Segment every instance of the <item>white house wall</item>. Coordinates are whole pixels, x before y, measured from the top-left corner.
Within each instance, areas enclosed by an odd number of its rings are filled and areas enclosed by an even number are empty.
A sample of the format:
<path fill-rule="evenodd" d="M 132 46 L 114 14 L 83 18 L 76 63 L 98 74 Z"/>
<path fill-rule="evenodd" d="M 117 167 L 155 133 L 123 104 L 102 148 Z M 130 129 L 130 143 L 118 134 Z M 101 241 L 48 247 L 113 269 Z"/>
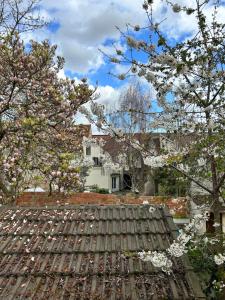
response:
<path fill-rule="evenodd" d="M 91 145 L 91 155 L 86 155 L 86 147 L 84 147 L 84 152 L 86 157 L 100 157 L 102 154 L 103 153 L 101 148 L 97 145 Z"/>
<path fill-rule="evenodd" d="M 96 185 L 101 188 L 110 189 L 110 176 L 107 174 L 104 175 L 103 168 L 101 167 L 94 167 L 90 169 L 89 174 L 86 179 L 86 186 L 91 186 Z"/>
<path fill-rule="evenodd" d="M 116 175 L 116 189 L 112 189 L 112 178 L 111 174 L 116 173 L 115 170 L 107 170 L 103 167 L 93 166 L 95 167 L 90 168 L 88 176 L 86 177 L 86 181 L 85 186 L 88 187 L 95 185 L 96 185 L 100 188 L 108 189 L 111 192 L 119 191 L 120 189 L 120 176 L 124 176 L 121 168 L 120 175 Z M 99 158 L 103 155 L 103 151 L 101 147 L 97 145 L 91 145 L 91 155 L 86 155 L 86 146 L 83 147 L 84 152 L 84 156 L 93 159 L 93 157 L 97 157 Z"/>

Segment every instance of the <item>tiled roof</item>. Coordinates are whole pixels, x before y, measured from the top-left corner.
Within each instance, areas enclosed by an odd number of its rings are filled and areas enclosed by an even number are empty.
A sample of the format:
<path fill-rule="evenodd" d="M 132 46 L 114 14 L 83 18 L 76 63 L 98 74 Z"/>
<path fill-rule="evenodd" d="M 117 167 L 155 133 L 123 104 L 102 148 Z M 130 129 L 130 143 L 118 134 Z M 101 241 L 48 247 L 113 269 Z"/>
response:
<path fill-rule="evenodd" d="M 149 202 L 149 204 L 157 205 L 161 204 L 162 205 L 167 205 L 171 214 L 174 218 L 184 218 L 189 217 L 189 207 L 188 205 L 189 203 L 186 197 L 179 197 L 175 198 L 171 197 L 155 196 L 142 196 L 139 198 L 143 201 L 142 202 L 145 200 Z"/>
<path fill-rule="evenodd" d="M 109 135 L 92 135 L 92 138 L 99 140 L 102 139 L 105 143 L 103 147 L 103 150 L 107 152 L 111 155 L 112 158 L 117 157 L 120 152 L 125 150 L 122 149 L 125 145 L 127 148 L 130 143 L 129 144 L 129 140 L 135 140 L 139 142 L 140 144 L 144 144 L 149 146 L 151 142 L 151 146 L 153 150 L 159 151 L 160 147 L 160 143 L 159 134 L 151 133 L 133 133 L 132 135 L 128 135 L 128 139 L 127 142 L 122 141 L 117 139 L 116 138 Z"/>
<path fill-rule="evenodd" d="M 145 201 L 148 201 L 149 204 L 158 205 L 167 205 L 173 217 L 177 218 L 182 218 L 189 217 L 189 212 L 188 201 L 186 197 L 181 197 L 175 198 L 167 196 L 140 196 L 138 197 L 131 194 L 122 195 L 114 194 L 102 194 L 90 192 L 86 193 L 74 193 L 66 196 L 65 198 L 65 194 L 55 193 L 51 196 L 46 192 L 25 192 L 18 197 L 16 201 L 17 205 L 25 206 L 45 206 L 46 204 L 50 205 L 79 204 L 99 204 L 103 205 L 122 204 L 141 204 Z"/>
<path fill-rule="evenodd" d="M 174 261 L 173 273 L 169 276 L 154 267 L 148 262 L 142 262 L 136 255 L 137 251 L 146 250 L 165 250 L 176 235 L 176 228 L 166 208 L 157 207 L 154 213 L 150 214 L 148 205 L 113 205 L 109 206 L 89 205 L 76 205 L 68 207 L 36 208 L 2 208 L 0 212 L 0 299 L 87 299 L 116 299 L 121 300 L 168 299 L 204 299 L 192 269 L 179 260 Z"/>

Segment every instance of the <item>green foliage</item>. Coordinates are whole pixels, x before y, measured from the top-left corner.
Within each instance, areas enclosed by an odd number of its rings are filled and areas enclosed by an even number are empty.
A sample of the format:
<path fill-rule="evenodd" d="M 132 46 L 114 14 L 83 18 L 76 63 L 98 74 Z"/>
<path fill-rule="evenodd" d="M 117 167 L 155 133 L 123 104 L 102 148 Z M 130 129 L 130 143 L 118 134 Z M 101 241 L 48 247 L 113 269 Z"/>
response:
<path fill-rule="evenodd" d="M 159 168 L 155 171 L 154 176 L 155 181 L 158 185 L 158 195 L 177 196 L 185 196 L 188 186 L 188 181 L 182 177 L 181 176 L 176 170 L 173 170 L 166 167 L 162 167 L 164 168 Z"/>
<path fill-rule="evenodd" d="M 216 271 L 216 267 L 215 264 L 210 257 L 206 251 L 202 251 L 202 249 L 198 248 L 197 249 L 193 249 L 189 250 L 188 255 L 190 259 L 191 263 L 194 268 L 195 271 L 203 274 L 205 272 L 209 273 L 213 273 Z"/>
<path fill-rule="evenodd" d="M 104 188 L 99 188 L 97 185 L 93 185 L 91 189 L 91 193 L 92 192 L 103 194 L 109 194 L 109 190 Z"/>
<path fill-rule="evenodd" d="M 99 188 L 97 191 L 98 193 L 103 194 L 109 194 L 109 190 L 104 188 Z"/>
<path fill-rule="evenodd" d="M 225 281 L 225 272 L 223 264 L 219 266 L 215 264 L 214 260 L 212 258 L 212 254 L 218 252 L 218 247 L 221 247 L 223 238 L 218 244 L 210 244 L 203 242 L 206 238 L 202 238 L 202 242 L 192 248 L 190 247 L 188 251 L 188 256 L 192 265 L 200 280 L 203 289 L 208 299 L 224 299 L 222 294 L 223 290 L 222 286 Z M 211 237 L 208 235 L 209 239 Z"/>

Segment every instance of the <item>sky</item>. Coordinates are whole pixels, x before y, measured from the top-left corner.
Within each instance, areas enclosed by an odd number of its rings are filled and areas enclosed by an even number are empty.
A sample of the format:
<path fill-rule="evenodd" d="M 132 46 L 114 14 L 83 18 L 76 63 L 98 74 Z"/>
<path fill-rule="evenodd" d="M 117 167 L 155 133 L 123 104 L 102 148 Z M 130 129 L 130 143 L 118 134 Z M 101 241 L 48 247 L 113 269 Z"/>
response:
<path fill-rule="evenodd" d="M 126 24 L 146 26 L 147 22 L 146 14 L 142 7 L 143 0 L 41 0 L 40 13 L 50 24 L 41 30 L 32 33 L 28 38 L 33 38 L 37 40 L 49 39 L 54 44 L 58 45 L 58 54 L 65 58 L 65 64 L 64 69 L 60 72 L 60 76 L 78 79 L 84 77 L 88 78 L 88 84 L 95 86 L 98 81 L 99 102 L 109 106 L 113 103 L 118 103 L 119 96 L 122 90 L 125 89 L 128 83 L 122 81 L 107 73 L 123 73 L 128 68 L 121 65 L 110 64 L 99 49 L 109 54 L 115 53 L 114 45 L 122 50 L 126 50 L 126 45 L 121 37 L 120 33 L 116 27 L 119 27 L 122 32 L 126 31 Z M 162 22 L 161 29 L 166 36 L 172 41 L 177 41 L 193 35 L 196 30 L 196 23 L 193 15 L 189 16 L 184 13 L 179 14 L 175 14 L 172 9 L 165 6 L 165 2 L 159 0 L 155 0 L 153 6 L 153 12 L 157 22 Z M 177 0 L 176 2 L 182 5 L 188 4 L 188 7 L 192 7 L 196 0 Z M 224 5 L 219 11 L 218 18 L 223 20 L 225 15 Z M 211 19 L 212 7 L 206 8 L 206 15 Z M 147 85 L 146 81 L 142 83 Z"/>

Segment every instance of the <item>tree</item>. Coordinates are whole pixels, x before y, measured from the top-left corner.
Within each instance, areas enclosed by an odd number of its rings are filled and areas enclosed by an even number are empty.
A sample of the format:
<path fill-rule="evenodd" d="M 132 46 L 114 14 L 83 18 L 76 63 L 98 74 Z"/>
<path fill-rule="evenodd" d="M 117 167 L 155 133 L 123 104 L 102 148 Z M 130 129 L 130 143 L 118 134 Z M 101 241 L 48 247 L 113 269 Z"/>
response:
<path fill-rule="evenodd" d="M 109 124 L 125 133 L 123 137 L 125 141 L 118 143 L 117 153 L 119 149 L 120 154 L 125 153 L 127 154 L 123 158 L 116 153 L 114 156 L 114 161 L 123 165 L 127 173 L 131 179 L 131 185 L 127 186 L 134 191 L 142 191 L 148 171 L 144 164 L 143 158 L 139 150 L 133 147 L 132 143 L 135 138 L 139 143 L 149 145 L 151 139 L 150 135 L 144 134 L 148 131 L 148 127 L 150 123 L 150 118 L 147 113 L 150 111 L 151 105 L 151 94 L 149 90 L 143 89 L 139 81 L 132 81 L 120 94 L 117 107 L 109 107 L 106 111 L 106 117 Z M 123 184 L 129 185 L 128 181 Z"/>
<path fill-rule="evenodd" d="M 182 12 L 188 15 L 195 14 L 197 27 L 195 35 L 182 41 L 175 42 L 169 40 L 160 29 L 163 21 L 155 23 L 152 1 L 145 1 L 143 7 L 146 11 L 149 22 L 147 28 L 149 40 L 141 40 L 132 32 L 141 30 L 139 26 L 131 26 L 129 33 L 124 35 L 130 51 L 124 53 L 117 49 L 117 58 L 112 57 L 110 61 L 130 64 L 130 70 L 148 81 L 155 88 L 159 111 L 155 116 L 155 127 L 169 129 L 176 129 L 171 140 L 176 145 L 171 149 L 165 149 L 162 158 L 165 164 L 178 171 L 211 195 L 216 222 L 220 218 L 219 214 L 220 202 L 224 202 L 224 196 L 225 166 L 223 157 L 225 151 L 223 142 L 224 138 L 224 65 L 225 59 L 224 36 L 224 24 L 220 24 L 217 20 L 217 14 L 221 2 L 195 0 L 195 7 L 182 6 L 169 1 L 165 1 L 175 14 Z M 208 20 L 204 12 L 205 8 L 214 5 L 212 21 Z M 143 52 L 148 57 L 146 62 L 141 61 L 135 58 L 135 53 Z M 184 147 L 179 147 L 179 140 L 184 140 L 184 133 L 188 140 Z M 119 78 L 124 79 L 126 74 L 119 74 Z M 143 153 L 148 154 L 147 149 L 143 149 Z"/>
<path fill-rule="evenodd" d="M 141 86 L 140 82 L 132 80 L 126 88 L 124 88 L 120 94 L 117 105 L 116 106 L 112 104 L 106 111 L 106 113 L 109 123 L 113 125 L 114 127 L 122 129 L 122 131 L 129 134 L 133 133 L 142 132 L 147 132 L 150 121 L 150 117 L 146 114 L 150 111 L 151 105 L 151 98 L 152 98 L 150 90 L 145 89 Z"/>
<path fill-rule="evenodd" d="M 145 163 L 153 167 L 161 167 L 166 166 L 178 172 L 188 180 L 201 188 L 211 196 L 211 201 L 209 209 L 213 209 L 215 216 L 215 224 L 220 222 L 220 210 L 225 198 L 225 163 L 224 159 L 225 151 L 224 142 L 225 82 L 224 78 L 225 52 L 224 43 L 225 39 L 224 24 L 219 23 L 217 16 L 219 8 L 223 5 L 222 1 L 196 0 L 194 6 L 182 6 L 173 2 L 165 0 L 168 9 L 172 9 L 175 15 L 181 13 L 195 16 L 197 29 L 194 35 L 186 37 L 181 41 L 170 40 L 160 28 L 164 21 L 154 19 L 154 13 L 153 0 L 143 2 L 143 8 L 146 12 L 148 24 L 144 29 L 137 25 L 128 25 L 128 33 L 121 33 L 129 50 L 124 52 L 120 49 L 116 49 L 116 55 L 109 57 L 111 62 L 130 66 L 128 73 L 116 75 L 122 81 L 132 73 L 146 80 L 156 90 L 157 110 L 146 113 L 155 117 L 151 125 L 153 131 L 157 128 L 161 130 L 163 143 L 160 155 L 156 155 L 141 145 L 136 145 L 143 155 Z M 167 272 L 172 263 L 170 258 L 184 255 L 192 241 L 197 245 L 197 241 L 201 243 L 203 238 L 197 235 L 198 228 L 207 217 L 204 213 L 196 216 L 191 222 L 170 246 L 165 253 L 149 252 L 140 254 L 142 259 L 151 261 L 154 266 L 161 267 Z M 211 257 L 217 265 L 222 265 L 225 260 L 224 246 L 219 242 L 219 253 Z M 106 120 L 102 118 L 102 126 L 116 136 L 120 137 L 124 135 L 116 129 L 106 125 Z M 205 8 L 210 8 L 212 12 L 212 20 L 208 19 L 205 13 Z M 209 238 L 206 243 L 208 246 Z"/>
<path fill-rule="evenodd" d="M 26 2 L 14 0 L 16 1 L 1 1 L 2 12 L 1 19 L 0 52 L 0 178 L 0 196 L 6 199 L 14 199 L 18 193 L 34 182 L 35 178 L 40 176 L 52 186 L 53 183 L 59 191 L 75 189 L 79 186 L 79 166 L 72 166 L 70 162 L 75 159 L 75 153 L 79 154 L 81 150 L 81 139 L 83 135 L 83 129 L 75 125 L 75 120 L 74 116 L 80 106 L 90 100 L 94 91 L 89 89 L 86 83 L 75 84 L 73 80 L 58 78 L 58 72 L 63 66 L 64 60 L 60 57 L 55 57 L 56 46 L 51 46 L 47 40 L 40 43 L 32 41 L 27 45 L 22 41 L 17 29 L 23 31 L 35 28 L 40 25 L 37 19 L 33 19 L 30 14 L 36 1 L 30 1 L 27 8 L 23 6 L 23 10 L 19 10 L 20 5 Z M 5 8 L 10 8 L 10 12 Z M 21 18 L 17 18 L 21 13 Z"/>
<path fill-rule="evenodd" d="M 40 16 L 39 12 L 39 8 L 40 0 L 0 0 L 0 30 L 1 34 L 6 35 L 4 34 L 9 34 L 13 35 L 15 32 L 20 33 L 25 33 L 39 28 L 46 24 L 45 20 Z"/>
<path fill-rule="evenodd" d="M 172 196 L 183 197 L 187 195 L 187 190 L 189 186 L 189 184 L 185 177 L 175 170 L 170 170 L 172 169 L 165 166 L 160 168 L 155 169 L 154 175 L 154 179 L 155 179 L 157 185 L 158 195 L 163 195 Z"/>

